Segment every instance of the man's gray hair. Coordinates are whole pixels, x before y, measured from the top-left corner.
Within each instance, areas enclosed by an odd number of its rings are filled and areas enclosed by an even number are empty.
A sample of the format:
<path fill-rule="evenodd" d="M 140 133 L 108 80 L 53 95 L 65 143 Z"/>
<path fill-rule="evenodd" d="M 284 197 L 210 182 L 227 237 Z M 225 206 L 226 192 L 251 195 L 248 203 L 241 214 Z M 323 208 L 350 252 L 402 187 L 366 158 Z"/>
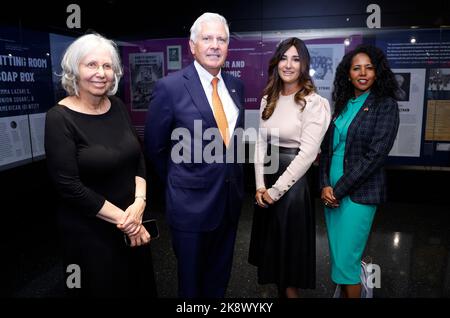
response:
<path fill-rule="evenodd" d="M 215 13 L 206 12 L 199 17 L 197 19 L 193 24 L 190 30 L 190 40 L 195 43 L 200 32 L 202 23 L 207 22 L 219 22 L 223 24 L 224 25 L 227 37 L 227 43 L 229 43 L 229 27 L 227 22 L 225 18 L 219 14 Z"/>

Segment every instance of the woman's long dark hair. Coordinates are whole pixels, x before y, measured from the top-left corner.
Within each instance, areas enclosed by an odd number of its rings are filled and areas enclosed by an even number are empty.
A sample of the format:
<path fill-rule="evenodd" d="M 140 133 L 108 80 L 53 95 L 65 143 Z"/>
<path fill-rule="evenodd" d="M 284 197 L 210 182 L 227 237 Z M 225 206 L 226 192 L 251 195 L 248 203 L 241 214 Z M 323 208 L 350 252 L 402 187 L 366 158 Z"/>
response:
<path fill-rule="evenodd" d="M 360 53 L 364 53 L 368 55 L 375 69 L 376 74 L 376 78 L 370 90 L 378 97 L 391 97 L 395 99 L 398 89 L 398 85 L 394 75 L 390 68 L 386 57 L 382 50 L 372 45 L 363 44 L 359 46 L 345 55 L 337 68 L 334 83 L 334 87 L 332 96 L 335 109 L 333 117 L 337 117 L 342 111 L 346 105 L 349 99 L 353 98 L 355 93 L 355 88 L 349 79 L 349 75 L 353 57 Z"/>
<path fill-rule="evenodd" d="M 263 91 L 263 95 L 267 95 L 267 103 L 265 108 L 262 113 L 262 119 L 266 120 L 270 118 L 274 111 L 281 91 L 283 86 L 283 82 L 278 73 L 278 64 L 287 50 L 293 46 L 297 49 L 300 60 L 300 75 L 298 81 L 301 88 L 295 95 L 294 99 L 297 104 L 301 105 L 302 110 L 306 104 L 304 97 L 317 90 L 309 74 L 310 62 L 310 57 L 309 52 L 304 42 L 296 37 L 292 37 L 285 40 L 280 43 L 269 63 L 268 74 L 268 83 Z"/>

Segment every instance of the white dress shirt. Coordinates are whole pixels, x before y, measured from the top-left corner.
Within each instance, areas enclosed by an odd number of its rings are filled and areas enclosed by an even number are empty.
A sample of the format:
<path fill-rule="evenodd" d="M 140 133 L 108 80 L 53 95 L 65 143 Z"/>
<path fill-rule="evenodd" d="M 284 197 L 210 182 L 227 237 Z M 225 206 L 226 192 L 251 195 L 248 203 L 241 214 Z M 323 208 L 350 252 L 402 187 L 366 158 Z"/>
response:
<path fill-rule="evenodd" d="M 219 78 L 218 85 L 218 93 L 221 100 L 228 123 L 229 132 L 230 138 L 232 134 L 233 134 L 239 112 L 238 108 L 235 104 L 230 95 L 221 75 L 221 71 L 220 70 L 216 77 Z M 214 113 L 212 102 L 213 87 L 211 82 L 214 77 L 207 71 L 196 61 L 194 61 L 194 65 L 200 78 L 200 80 L 207 98 L 212 111 Z"/>

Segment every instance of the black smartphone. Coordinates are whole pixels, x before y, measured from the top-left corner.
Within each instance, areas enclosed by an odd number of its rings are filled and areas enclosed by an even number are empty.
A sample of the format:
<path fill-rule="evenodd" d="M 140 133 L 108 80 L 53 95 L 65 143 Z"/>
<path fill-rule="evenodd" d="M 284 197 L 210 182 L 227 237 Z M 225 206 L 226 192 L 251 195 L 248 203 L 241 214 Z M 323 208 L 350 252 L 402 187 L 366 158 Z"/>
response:
<path fill-rule="evenodd" d="M 152 240 L 159 238 L 159 232 L 156 219 L 150 219 L 148 220 L 144 220 L 142 223 L 142 227 L 143 225 L 150 235 Z M 130 246 L 131 242 L 128 236 L 129 235 L 124 234 L 124 237 L 126 245 Z"/>
<path fill-rule="evenodd" d="M 254 204 L 254 205 L 260 207 L 258 208 L 262 208 L 267 209 L 269 206 L 269 204 L 264 201 L 264 200 L 263 198 L 263 202 L 267 204 L 265 205 L 267 206 L 261 207 L 255 199 Z"/>

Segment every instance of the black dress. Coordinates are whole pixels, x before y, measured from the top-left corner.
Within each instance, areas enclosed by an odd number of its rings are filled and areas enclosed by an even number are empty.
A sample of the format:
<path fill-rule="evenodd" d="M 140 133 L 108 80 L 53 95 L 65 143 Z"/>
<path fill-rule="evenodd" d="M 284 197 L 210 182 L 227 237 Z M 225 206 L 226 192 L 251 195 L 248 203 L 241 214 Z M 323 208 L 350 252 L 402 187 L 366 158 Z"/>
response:
<path fill-rule="evenodd" d="M 80 113 L 58 104 L 48 111 L 46 118 L 45 137 L 45 147 L 49 171 L 61 199 L 58 211 L 58 221 L 64 256 L 64 270 L 68 264 L 76 264 L 80 266 L 81 276 L 81 288 L 69 289 L 69 293 L 73 293 L 78 296 L 99 297 L 118 297 L 131 296 L 156 297 L 156 292 L 150 246 L 132 248 L 125 245 L 123 233 L 115 225 L 95 217 L 106 200 L 124 210 L 134 202 L 135 190 L 135 176 L 145 177 L 145 163 L 137 136 L 132 126 L 124 105 L 117 97 L 110 97 L 111 107 L 105 114 L 93 115 Z"/>
<path fill-rule="evenodd" d="M 266 209 L 255 205 L 249 251 L 249 263 L 258 267 L 258 284 L 274 283 L 282 290 L 288 287 L 294 287 L 306 289 L 315 289 L 315 257 L 315 215 L 313 206 L 311 202 L 308 181 L 308 174 L 304 174 L 286 193 L 282 198 Z M 265 183 L 269 188 L 273 185 L 295 157 L 299 150 L 298 148 L 289 148 L 279 147 L 279 168 L 277 173 L 264 175 Z"/>

